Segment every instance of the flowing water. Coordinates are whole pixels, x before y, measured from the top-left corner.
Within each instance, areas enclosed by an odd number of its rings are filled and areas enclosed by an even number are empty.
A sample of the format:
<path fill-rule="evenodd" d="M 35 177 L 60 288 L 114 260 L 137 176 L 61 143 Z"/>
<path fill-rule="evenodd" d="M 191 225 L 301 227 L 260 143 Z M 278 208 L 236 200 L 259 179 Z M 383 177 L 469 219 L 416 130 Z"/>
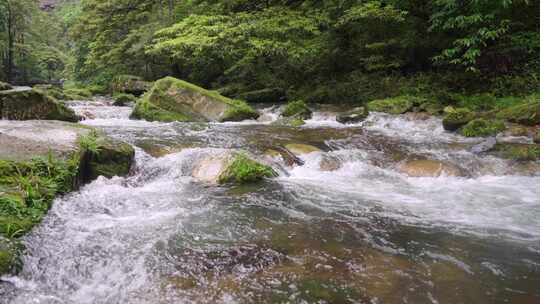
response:
<path fill-rule="evenodd" d="M 540 303 L 540 173 L 537 164 L 523 165 L 468 151 L 481 141 L 444 133 L 439 119 L 373 114 L 364 123 L 347 126 L 337 123 L 331 111 L 320 111 L 300 130 L 270 124 L 279 114 L 279 108 L 264 108 L 262 120 L 237 123 L 161 123 L 129 120 L 130 107 L 109 107 L 107 99 L 72 104 L 76 112 L 91 117 L 83 122 L 101 129 L 111 136 L 133 144 L 136 148 L 136 164 L 127 178 L 98 179 L 77 192 L 57 199 L 44 221 L 25 237 L 24 270 L 17 276 L 4 276 L 0 285 L 1 301 L 8 303 L 398 303 Z M 269 160 L 281 176 L 259 184 L 237 187 L 208 185 L 192 178 L 192 170 L 199 160 L 231 150 L 243 150 L 263 159 L 264 151 L 290 143 L 311 144 L 323 150 L 300 156 L 306 164 L 292 167 L 277 159 Z M 439 159 L 459 167 L 465 176 L 409 177 L 397 169 L 406 159 Z"/>

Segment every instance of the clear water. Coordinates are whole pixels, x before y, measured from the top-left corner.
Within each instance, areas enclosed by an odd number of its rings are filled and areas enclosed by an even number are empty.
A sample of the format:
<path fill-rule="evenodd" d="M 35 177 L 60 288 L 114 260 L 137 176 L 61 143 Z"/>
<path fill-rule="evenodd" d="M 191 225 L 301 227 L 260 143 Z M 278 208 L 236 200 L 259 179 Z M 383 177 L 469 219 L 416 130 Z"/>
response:
<path fill-rule="evenodd" d="M 464 138 L 443 132 L 439 119 L 416 120 L 409 117 L 372 114 L 365 123 L 345 126 L 334 121 L 335 113 L 320 111 L 301 130 L 270 125 L 278 116 L 279 108 L 265 109 L 262 121 L 216 124 L 157 123 L 129 120 L 130 107 L 110 107 L 107 100 L 75 102 L 72 106 L 78 113 L 93 117 L 83 122 L 102 129 L 111 136 L 127 141 L 136 147 L 137 164 L 129 177 L 97 180 L 77 192 L 58 199 L 44 221 L 25 237 L 24 269 L 17 277 L 2 277 L 0 303 L 27 303 L 540 303 L 540 175 L 535 164 L 519 165 L 490 156 L 469 153 L 470 148 L 482 140 Z M 190 175 L 198 160 L 230 150 L 242 149 L 261 157 L 267 149 L 288 143 L 303 143 L 318 146 L 322 151 L 302 156 L 305 166 L 289 167 L 277 160 L 272 163 L 281 176 L 260 184 L 238 187 L 219 187 L 201 183 Z M 440 160 L 459 166 L 466 172 L 465 177 L 412 178 L 396 170 L 403 160 L 419 157 Z M 341 164 L 333 171 L 321 171 L 321 163 L 330 158 Z"/>

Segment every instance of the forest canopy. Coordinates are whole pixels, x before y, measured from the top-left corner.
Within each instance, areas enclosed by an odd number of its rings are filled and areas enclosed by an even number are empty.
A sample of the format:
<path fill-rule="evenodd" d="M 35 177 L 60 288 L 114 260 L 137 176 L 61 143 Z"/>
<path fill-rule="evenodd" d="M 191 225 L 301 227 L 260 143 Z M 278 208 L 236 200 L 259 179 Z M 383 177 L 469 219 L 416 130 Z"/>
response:
<path fill-rule="evenodd" d="M 318 1 L 314 0 L 224 0 L 220 1 L 184 0 L 105 0 L 57 1 L 54 10 L 40 10 L 40 2 L 33 0 L 0 0 L 0 45 L 1 63 L 0 80 L 24 83 L 68 79 L 79 82 L 106 85 L 117 75 L 130 74 L 153 80 L 170 75 L 231 95 L 266 89 L 280 90 L 288 97 L 320 102 L 361 102 L 367 99 L 428 88 L 443 87 L 451 90 L 488 91 L 497 94 L 526 94 L 538 86 L 540 66 L 540 2 L 524 0 L 389 0 L 385 1 L 347 0 Z"/>

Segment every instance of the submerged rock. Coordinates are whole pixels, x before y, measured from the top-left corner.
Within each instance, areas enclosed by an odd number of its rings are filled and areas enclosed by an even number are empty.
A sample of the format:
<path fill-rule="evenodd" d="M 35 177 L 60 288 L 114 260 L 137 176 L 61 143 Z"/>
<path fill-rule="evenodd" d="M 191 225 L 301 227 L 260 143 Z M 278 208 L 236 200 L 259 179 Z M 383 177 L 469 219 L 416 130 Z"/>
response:
<path fill-rule="evenodd" d="M 368 107 L 358 107 L 350 111 L 337 115 L 336 120 L 340 123 L 347 124 L 358 123 L 364 120 L 369 116 L 369 112 L 367 108 Z"/>
<path fill-rule="evenodd" d="M 326 155 L 324 156 L 323 156 L 319 164 L 320 168 L 321 171 L 325 171 L 329 172 L 330 171 L 334 171 L 338 170 L 342 167 L 342 163 L 340 159 L 336 157 Z"/>
<path fill-rule="evenodd" d="M 471 148 L 471 152 L 474 153 L 481 153 L 486 152 L 492 149 L 497 143 L 497 141 L 495 137 L 490 137 L 484 141 L 483 142 L 476 145 Z"/>
<path fill-rule="evenodd" d="M 285 148 L 292 153 L 297 156 L 307 154 L 314 152 L 320 152 L 321 150 L 317 147 L 305 144 L 296 144 L 292 143 L 294 144 L 289 144 L 285 145 Z"/>
<path fill-rule="evenodd" d="M 471 121 L 475 119 L 475 114 L 469 110 L 464 108 L 458 109 L 452 109 L 447 112 L 442 121 L 444 129 L 448 131 L 455 131 L 464 126 Z"/>
<path fill-rule="evenodd" d="M 0 91 L 10 90 L 14 88 L 10 85 L 10 84 L 2 82 L 0 82 Z"/>
<path fill-rule="evenodd" d="M 256 119 L 259 115 L 256 111 L 244 102 L 227 98 L 214 91 L 209 91 L 187 82 L 170 77 L 167 77 L 157 81 L 149 92 L 140 100 L 137 103 L 132 114 L 132 118 L 140 118 L 152 121 L 212 121 L 216 122 L 233 121 L 239 121 L 249 119 Z"/>
<path fill-rule="evenodd" d="M 496 115 L 497 118 L 502 119 L 521 124 L 526 125 L 532 126 L 540 124 L 540 101 L 534 101 L 525 104 L 521 104 L 516 106 L 510 107 L 499 112 Z"/>
<path fill-rule="evenodd" d="M 402 173 L 406 174 L 412 177 L 438 177 L 443 175 L 450 176 L 464 176 L 462 170 L 458 167 L 454 165 L 446 163 L 436 160 L 411 160 L 413 161 L 408 161 L 398 166 L 398 170 Z"/>
<path fill-rule="evenodd" d="M 79 118 L 74 111 L 41 92 L 32 89 L 19 91 L 15 90 L 1 91 L 0 94 L 0 117 L 4 119 L 15 120 L 31 120 L 35 119 L 48 120 L 56 120 L 72 122 L 77 122 Z"/>

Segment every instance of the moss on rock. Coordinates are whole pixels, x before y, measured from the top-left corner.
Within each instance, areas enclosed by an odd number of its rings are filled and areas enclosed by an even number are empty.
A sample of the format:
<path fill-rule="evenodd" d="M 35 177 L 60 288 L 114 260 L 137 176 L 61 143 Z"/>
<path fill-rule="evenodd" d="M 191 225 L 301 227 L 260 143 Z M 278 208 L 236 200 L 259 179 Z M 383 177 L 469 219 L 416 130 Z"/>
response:
<path fill-rule="evenodd" d="M 381 112 L 397 115 L 398 114 L 402 114 L 411 110 L 416 104 L 418 106 L 425 102 L 425 99 L 417 97 L 405 95 L 391 98 L 382 99 L 370 101 L 367 105 L 370 111 Z"/>
<path fill-rule="evenodd" d="M 145 81 L 140 77 L 132 75 L 119 75 L 114 78 L 112 82 L 111 87 L 114 93 L 125 93 L 132 94 L 136 96 L 140 96 L 146 92 L 152 87 L 152 83 Z"/>
<path fill-rule="evenodd" d="M 247 119 L 255 119 L 259 116 L 257 112 L 243 101 L 229 99 L 214 91 L 209 91 L 187 82 L 171 77 L 166 77 L 156 82 L 150 91 L 145 94 L 138 102 L 132 114 L 132 118 L 140 118 L 155 121 L 215 121 L 219 122 L 228 121 L 239 121 Z"/>
<path fill-rule="evenodd" d="M 464 108 L 460 108 L 458 109 L 452 109 L 448 110 L 442 121 L 444 129 L 448 131 L 455 131 L 457 130 L 471 121 L 475 118 L 475 114 L 469 110 Z"/>
<path fill-rule="evenodd" d="M 500 119 L 508 120 L 508 121 L 531 126 L 540 124 L 540 100 L 533 100 L 527 103 L 510 107 L 500 111 L 495 116 Z"/>
<path fill-rule="evenodd" d="M 31 90 L 17 91 L 6 91 L 0 92 L 0 117 L 6 118 L 12 120 L 58 120 L 72 122 L 76 122 L 80 119 L 72 110 L 43 93 L 32 89 Z"/>
<path fill-rule="evenodd" d="M 288 103 L 284 108 L 281 114 L 284 117 L 295 117 L 303 119 L 310 119 L 312 116 L 312 112 L 304 101 L 300 100 L 296 100 L 298 101 L 293 101 Z"/>
<path fill-rule="evenodd" d="M 231 183 L 240 184 L 250 183 L 259 181 L 265 178 L 269 178 L 277 176 L 277 174 L 270 166 L 264 165 L 256 161 L 251 159 L 244 154 L 240 153 L 235 155 L 226 168 L 219 176 L 218 181 L 221 184 Z"/>
<path fill-rule="evenodd" d="M 367 108 L 368 107 L 358 107 L 350 111 L 337 115 L 336 120 L 339 122 L 344 124 L 357 123 L 361 122 L 369 116 L 369 112 Z"/>
<path fill-rule="evenodd" d="M 534 143 L 540 144 L 540 131 L 537 131 L 533 139 Z"/>
<path fill-rule="evenodd" d="M 114 96 L 113 95 L 114 101 L 113 105 L 116 106 L 124 106 L 129 103 L 136 102 L 137 98 L 133 95 L 131 94 L 121 93 Z"/>
<path fill-rule="evenodd" d="M 12 86 L 10 84 L 2 82 L 0 82 L 0 91 L 11 90 L 12 88 Z"/>
<path fill-rule="evenodd" d="M 14 242 L 14 241 L 4 237 L 0 236 L 0 275 L 11 273 L 15 271 L 19 263 L 18 258 L 19 245 Z"/>
<path fill-rule="evenodd" d="M 487 120 L 482 118 L 478 118 L 471 121 L 466 124 L 460 131 L 463 136 L 470 137 L 482 137 L 495 135 L 505 130 L 506 128 L 505 124 L 499 120 Z"/>
<path fill-rule="evenodd" d="M 490 151 L 495 155 L 503 158 L 518 161 L 533 161 L 540 160 L 540 144 L 530 144 L 508 143 L 499 143 Z"/>

